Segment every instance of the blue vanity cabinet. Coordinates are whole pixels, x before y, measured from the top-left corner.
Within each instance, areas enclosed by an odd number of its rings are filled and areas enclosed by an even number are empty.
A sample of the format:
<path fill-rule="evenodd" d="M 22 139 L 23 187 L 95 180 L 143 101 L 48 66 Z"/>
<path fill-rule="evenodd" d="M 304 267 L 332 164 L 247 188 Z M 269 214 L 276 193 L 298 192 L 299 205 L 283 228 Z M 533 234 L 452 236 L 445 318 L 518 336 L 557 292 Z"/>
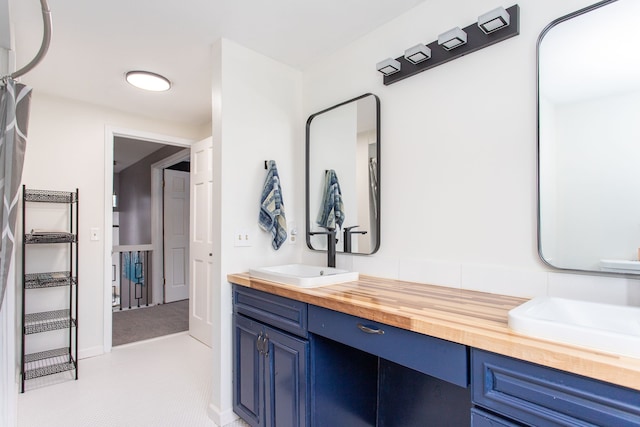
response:
<path fill-rule="evenodd" d="M 640 426 L 640 392 L 600 381 L 473 348 L 472 353 L 472 392 L 473 402 L 476 407 L 472 420 L 472 427 L 523 425 L 540 427 L 551 426 L 609 426 L 613 427 Z"/>
<path fill-rule="evenodd" d="M 432 427 L 459 426 L 469 425 L 471 402 L 469 383 L 469 352 L 466 346 L 320 307 L 309 305 L 309 330 L 311 339 L 313 391 L 312 408 L 312 422 L 315 427 L 334 427 L 338 426 L 359 427 L 384 427 L 388 426 L 417 427 L 427 426 Z"/>
<path fill-rule="evenodd" d="M 233 324 L 234 333 L 233 342 L 234 378 L 233 393 L 233 410 L 253 427 L 290 426 L 308 426 L 310 417 L 308 410 L 310 393 L 309 368 L 309 342 L 307 338 L 307 304 L 255 290 L 234 285 L 233 290 L 234 305 Z"/>

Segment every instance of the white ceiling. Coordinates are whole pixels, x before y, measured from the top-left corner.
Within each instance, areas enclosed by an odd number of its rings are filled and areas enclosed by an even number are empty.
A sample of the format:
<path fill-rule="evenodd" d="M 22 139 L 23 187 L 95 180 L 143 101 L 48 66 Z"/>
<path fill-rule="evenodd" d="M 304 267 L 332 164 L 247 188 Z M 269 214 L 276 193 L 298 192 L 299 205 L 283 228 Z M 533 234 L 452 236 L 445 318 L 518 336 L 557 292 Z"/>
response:
<path fill-rule="evenodd" d="M 334 51 L 426 0 L 127 0 L 49 0 L 53 21 L 53 36 L 49 53 L 42 63 L 21 80 L 37 90 L 164 120 L 201 126 L 211 120 L 210 82 L 211 78 L 211 44 L 222 36 L 281 62 L 302 70 L 316 60 Z M 9 0 L 14 32 L 18 68 L 30 61 L 40 46 L 42 27 L 39 0 Z M 173 83 L 172 90 L 164 93 L 147 93 L 129 86 L 124 80 L 125 72 L 137 69 L 152 71 L 167 76 Z"/>

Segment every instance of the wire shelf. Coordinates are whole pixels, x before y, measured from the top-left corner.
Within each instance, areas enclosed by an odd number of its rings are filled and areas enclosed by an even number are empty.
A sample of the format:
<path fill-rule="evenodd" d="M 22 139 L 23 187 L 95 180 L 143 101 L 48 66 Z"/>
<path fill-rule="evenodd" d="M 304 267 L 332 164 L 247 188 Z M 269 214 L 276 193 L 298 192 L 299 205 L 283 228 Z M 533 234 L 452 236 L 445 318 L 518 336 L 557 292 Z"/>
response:
<path fill-rule="evenodd" d="M 61 272 L 35 273 L 25 274 L 25 288 L 28 289 L 46 288 L 53 287 L 68 286 L 71 284 L 77 284 L 76 278 L 72 277 L 70 272 L 66 271 Z"/>
<path fill-rule="evenodd" d="M 57 374 L 56 377 L 68 377 L 67 371 L 78 379 L 78 326 L 78 246 L 79 200 L 78 191 L 61 191 L 28 189 L 22 184 L 22 272 L 23 276 L 22 299 L 22 316 L 21 383 L 20 391 L 24 393 L 26 380 Z M 67 271 L 44 271 L 29 273 L 25 261 L 30 252 L 25 249 L 32 244 L 46 244 L 43 250 L 49 254 L 57 254 L 64 258 L 68 257 Z M 42 202 L 46 211 L 50 210 L 55 211 L 57 216 L 68 221 L 68 226 L 58 224 L 52 228 L 27 228 L 26 216 L 31 202 Z M 47 335 L 59 342 L 55 346 L 69 344 L 64 348 L 51 349 L 31 354 L 25 354 L 25 336 L 57 330 L 58 332 Z M 60 300 L 53 301 L 49 310 L 57 308 L 53 311 L 26 313 L 25 301 L 33 297 L 42 300 L 54 295 L 62 298 L 66 293 L 69 301 L 65 304 Z M 57 288 L 51 291 L 33 291 L 47 288 Z M 63 339 L 62 334 L 68 335 L 68 339 Z"/>
<path fill-rule="evenodd" d="M 25 243 L 28 244 L 55 243 L 72 243 L 76 241 L 76 235 L 71 233 L 57 232 L 35 232 L 37 233 L 25 234 Z"/>
<path fill-rule="evenodd" d="M 75 320 L 71 318 L 71 313 L 69 309 L 60 310 L 27 314 L 24 319 L 24 334 L 31 334 L 44 332 L 68 328 L 75 325 Z"/>
<path fill-rule="evenodd" d="M 73 192 L 52 191 L 46 190 L 25 189 L 24 197 L 25 201 L 32 202 L 64 203 L 74 203 L 78 201 L 77 193 Z"/>
<path fill-rule="evenodd" d="M 61 348 L 37 353 L 29 354 L 25 354 L 25 362 L 24 379 L 27 380 L 68 371 L 76 369 L 76 364 L 71 355 L 68 348 Z"/>

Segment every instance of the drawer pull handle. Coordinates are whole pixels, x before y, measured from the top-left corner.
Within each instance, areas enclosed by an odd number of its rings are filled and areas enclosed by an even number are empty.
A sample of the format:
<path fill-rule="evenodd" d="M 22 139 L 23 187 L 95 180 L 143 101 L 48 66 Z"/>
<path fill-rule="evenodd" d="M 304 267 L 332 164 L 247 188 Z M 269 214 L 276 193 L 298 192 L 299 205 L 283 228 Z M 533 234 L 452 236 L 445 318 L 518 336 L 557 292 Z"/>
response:
<path fill-rule="evenodd" d="M 366 326 L 360 323 L 358 323 L 357 326 L 360 330 L 366 333 L 371 334 L 377 334 L 382 335 L 384 334 L 384 330 L 380 329 L 374 329 Z"/>

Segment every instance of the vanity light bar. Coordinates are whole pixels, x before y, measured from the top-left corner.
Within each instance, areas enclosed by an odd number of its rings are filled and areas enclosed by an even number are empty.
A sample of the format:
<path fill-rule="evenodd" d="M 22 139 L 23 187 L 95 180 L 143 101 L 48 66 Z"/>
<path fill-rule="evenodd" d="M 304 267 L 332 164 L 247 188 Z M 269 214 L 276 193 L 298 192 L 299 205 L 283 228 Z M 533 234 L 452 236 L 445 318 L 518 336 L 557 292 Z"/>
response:
<path fill-rule="evenodd" d="M 479 16 L 477 22 L 464 28 L 456 27 L 439 35 L 437 40 L 426 45 L 420 44 L 406 50 L 404 55 L 395 59 L 390 58 L 377 64 L 377 70 L 384 75 L 383 81 L 386 86 L 426 70 L 518 35 L 519 31 L 519 20 L 520 10 L 517 4 L 506 9 L 499 7 Z M 381 64 L 386 64 L 389 68 L 381 67 Z M 420 50 L 422 45 L 425 50 Z"/>

